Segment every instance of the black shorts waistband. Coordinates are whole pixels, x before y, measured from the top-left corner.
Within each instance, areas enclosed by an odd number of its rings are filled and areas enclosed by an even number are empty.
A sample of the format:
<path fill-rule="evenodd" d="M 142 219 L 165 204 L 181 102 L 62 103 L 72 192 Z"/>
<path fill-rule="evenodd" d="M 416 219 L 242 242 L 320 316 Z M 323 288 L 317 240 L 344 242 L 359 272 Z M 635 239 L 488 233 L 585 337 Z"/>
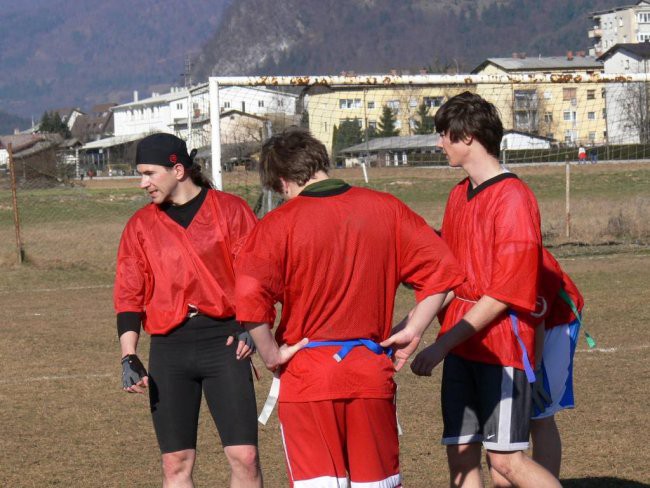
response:
<path fill-rule="evenodd" d="M 176 339 L 194 339 L 197 333 L 203 331 L 216 336 L 221 335 L 226 336 L 235 331 L 242 328 L 233 316 L 222 318 L 215 318 L 200 314 L 184 320 L 179 326 L 175 328 L 167 334 L 153 334 L 150 339 L 155 342 L 161 342 L 172 341 Z"/>

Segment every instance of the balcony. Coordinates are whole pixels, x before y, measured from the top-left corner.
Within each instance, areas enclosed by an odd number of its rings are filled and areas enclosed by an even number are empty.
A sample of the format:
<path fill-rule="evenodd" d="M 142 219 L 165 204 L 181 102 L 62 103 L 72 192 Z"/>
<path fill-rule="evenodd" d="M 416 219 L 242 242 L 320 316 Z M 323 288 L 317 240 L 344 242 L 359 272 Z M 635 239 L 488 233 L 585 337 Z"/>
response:
<path fill-rule="evenodd" d="M 588 37 L 591 38 L 601 38 L 602 36 L 602 29 L 599 27 L 595 26 L 594 28 L 588 31 Z"/>

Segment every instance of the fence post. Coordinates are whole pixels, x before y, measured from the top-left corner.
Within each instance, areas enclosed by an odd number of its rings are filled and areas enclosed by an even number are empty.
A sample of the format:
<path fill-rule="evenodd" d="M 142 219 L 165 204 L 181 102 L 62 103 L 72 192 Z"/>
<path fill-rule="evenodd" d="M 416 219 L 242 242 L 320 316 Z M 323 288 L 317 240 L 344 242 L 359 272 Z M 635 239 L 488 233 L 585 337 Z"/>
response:
<path fill-rule="evenodd" d="M 8 144 L 7 150 L 8 152 L 8 159 L 10 172 L 12 195 L 12 201 L 14 222 L 17 260 L 17 264 L 22 264 L 24 260 L 24 253 L 20 229 L 20 222 L 17 198 L 17 190 L 16 181 L 15 164 L 13 156 L 13 149 L 12 144 Z"/>
<path fill-rule="evenodd" d="M 567 156 L 565 165 L 566 185 L 565 193 L 566 197 L 565 209 L 566 215 L 566 221 L 565 225 L 566 229 L 566 237 L 569 238 L 570 236 L 571 221 L 570 206 L 570 161 Z"/>
<path fill-rule="evenodd" d="M 220 126 L 219 88 L 219 85 L 216 79 L 211 77 L 209 81 L 210 119 L 211 125 L 212 152 L 211 157 L 212 165 L 211 163 L 212 179 L 217 189 L 222 190 L 223 188 L 222 180 L 221 153 Z"/>

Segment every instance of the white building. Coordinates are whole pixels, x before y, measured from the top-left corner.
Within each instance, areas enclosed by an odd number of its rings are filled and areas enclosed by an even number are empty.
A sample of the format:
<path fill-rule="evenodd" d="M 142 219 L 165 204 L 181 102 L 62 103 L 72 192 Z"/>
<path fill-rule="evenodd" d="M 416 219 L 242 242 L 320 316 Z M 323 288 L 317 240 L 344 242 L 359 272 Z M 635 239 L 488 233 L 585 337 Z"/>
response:
<path fill-rule="evenodd" d="M 188 117 L 191 116 L 193 137 L 196 131 L 209 133 L 209 120 L 210 114 L 208 84 L 205 83 L 192 87 L 191 92 L 186 88 L 172 88 L 169 93 L 161 94 L 154 93 L 151 97 L 140 100 L 134 91 L 134 101 L 111 108 L 114 113 L 115 137 L 123 136 L 142 135 L 155 132 L 166 132 L 175 134 L 185 139 L 188 135 Z M 232 110 L 259 116 L 281 115 L 287 117 L 295 117 L 298 95 L 257 87 L 226 86 L 219 90 L 219 98 L 220 112 Z"/>
<path fill-rule="evenodd" d="M 650 87 L 645 83 L 616 83 L 606 85 L 607 126 L 608 142 L 612 144 L 631 144 L 650 141 Z M 598 59 L 604 62 L 604 74 L 650 73 L 650 42 L 648 43 L 639 43 L 617 44 Z"/>
<path fill-rule="evenodd" d="M 589 16 L 594 22 L 593 28 L 588 32 L 589 38 L 593 39 L 595 45 L 590 50 L 590 55 L 599 56 L 617 44 L 626 43 L 639 43 L 650 41 L 650 1 L 642 0 L 633 5 L 622 6 L 612 9 L 594 12 Z"/>
<path fill-rule="evenodd" d="M 508 130 L 504 132 L 500 148 L 502 150 L 546 149 L 549 149 L 553 140 L 549 138 L 531 134 L 525 132 L 513 130 Z"/>

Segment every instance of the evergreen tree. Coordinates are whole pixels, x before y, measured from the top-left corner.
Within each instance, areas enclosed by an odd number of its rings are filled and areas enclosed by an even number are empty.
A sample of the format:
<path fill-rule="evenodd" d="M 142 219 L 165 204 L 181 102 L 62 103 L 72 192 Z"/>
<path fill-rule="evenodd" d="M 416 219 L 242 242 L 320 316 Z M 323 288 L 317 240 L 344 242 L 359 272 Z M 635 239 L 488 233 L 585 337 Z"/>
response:
<path fill-rule="evenodd" d="M 399 135 L 399 130 L 395 128 L 396 124 L 396 117 L 391 108 L 386 105 L 382 109 L 382 114 L 379 120 L 378 125 L 377 137 L 391 137 Z"/>
<path fill-rule="evenodd" d="M 71 137 L 70 129 L 68 127 L 63 121 L 60 116 L 58 112 L 54 111 L 50 113 L 46 111 L 43 115 L 39 127 L 39 132 L 44 133 L 56 133 L 61 135 L 62 137 L 67 138 Z"/>
<path fill-rule="evenodd" d="M 343 149 L 363 142 L 363 138 L 359 118 L 353 119 L 346 119 L 342 121 L 338 127 L 334 125 L 333 136 L 333 159 L 336 160 L 339 152 Z"/>
<path fill-rule="evenodd" d="M 427 134 L 431 134 L 435 131 L 434 117 L 429 115 L 428 111 L 429 109 L 423 102 L 418 108 L 417 114 L 420 120 L 415 120 L 415 134 L 422 135 Z"/>

